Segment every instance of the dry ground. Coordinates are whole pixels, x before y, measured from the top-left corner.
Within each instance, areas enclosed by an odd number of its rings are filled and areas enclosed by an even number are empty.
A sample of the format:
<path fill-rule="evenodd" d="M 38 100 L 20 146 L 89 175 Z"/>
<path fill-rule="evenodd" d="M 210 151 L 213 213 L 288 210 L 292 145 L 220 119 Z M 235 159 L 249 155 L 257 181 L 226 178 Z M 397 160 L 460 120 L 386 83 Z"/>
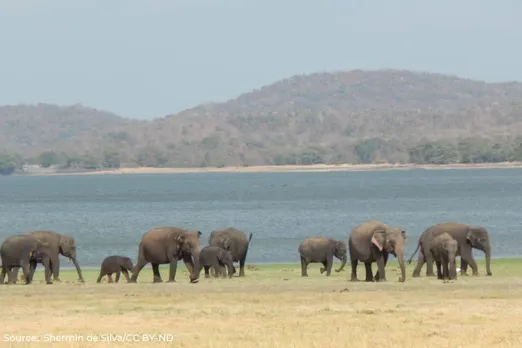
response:
<path fill-rule="evenodd" d="M 230 167 L 216 168 L 212 167 L 198 168 L 156 168 L 150 167 L 128 168 L 123 168 L 111 170 L 103 170 L 84 172 L 67 172 L 53 171 L 45 173 L 30 174 L 34 176 L 79 175 L 88 175 L 153 174 L 192 173 L 218 172 L 223 173 L 238 172 L 245 173 L 249 172 L 253 173 L 270 172 L 319 172 L 342 171 L 372 171 L 393 170 L 430 169 L 478 169 L 511 168 L 522 168 L 522 162 L 502 162 L 500 163 L 458 164 L 436 165 L 438 164 L 395 164 L 391 163 L 375 164 L 346 164 L 332 165 L 328 164 L 306 165 L 285 165 L 277 166 L 273 165 L 241 167 Z"/>
<path fill-rule="evenodd" d="M 431 278 L 410 278 L 414 263 L 408 266 L 406 283 L 397 283 L 398 272 L 394 262 L 387 267 L 388 283 L 348 282 L 350 265 L 341 273 L 333 272 L 329 278 L 319 274 L 319 265 L 311 265 L 308 278 L 301 278 L 299 265 L 248 266 L 245 278 L 221 279 L 203 279 L 197 284 L 189 284 L 186 269 L 180 261 L 177 283 L 152 284 L 150 267 L 143 270 L 137 284 L 127 284 L 122 276 L 119 284 L 96 284 L 97 271 L 84 271 L 86 284 L 77 284 L 75 272 L 62 271 L 62 283 L 47 285 L 42 283 L 42 269 L 38 271 L 37 280 L 29 286 L 21 284 L 0 286 L 3 309 L 0 344 L 6 347 L 5 336 L 36 335 L 41 341 L 37 343 L 14 343 L 12 347 L 50 347 L 54 346 L 81 347 L 211 347 L 215 348 L 236 347 L 301 347 L 382 347 L 393 348 L 418 347 L 522 347 L 522 260 L 494 260 L 492 264 L 493 277 L 484 276 L 484 265 L 479 263 L 480 277 L 461 277 L 455 282 L 447 283 Z M 102 342 L 108 335 L 126 334 L 172 334 L 173 342 Z M 45 343 L 45 334 L 62 335 L 79 335 L 85 342 Z M 98 335 L 98 344 L 87 342 L 89 335 Z M 163 266 L 161 275 L 166 279 L 168 270 Z M 364 277 L 362 265 L 359 269 L 359 279 Z"/>

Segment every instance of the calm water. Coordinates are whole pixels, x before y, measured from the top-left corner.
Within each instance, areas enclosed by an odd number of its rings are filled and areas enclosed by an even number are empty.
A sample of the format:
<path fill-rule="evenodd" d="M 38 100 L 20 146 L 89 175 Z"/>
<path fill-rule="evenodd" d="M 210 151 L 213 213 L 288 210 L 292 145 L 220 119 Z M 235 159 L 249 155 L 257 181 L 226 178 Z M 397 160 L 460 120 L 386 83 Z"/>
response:
<path fill-rule="evenodd" d="M 39 229 L 48 229 L 74 236 L 77 241 L 80 265 L 84 268 L 97 267 L 105 256 L 112 254 L 124 254 L 136 259 L 138 244 L 143 233 L 155 226 L 170 225 L 202 230 L 202 246 L 207 245 L 210 230 L 232 226 L 254 234 L 247 261 L 252 263 L 299 262 L 297 246 L 307 236 L 322 235 L 346 240 L 348 232 L 359 223 L 368 219 L 376 219 L 405 228 L 410 238 L 405 254 L 408 258 L 415 248 L 417 238 L 427 226 L 449 220 L 482 225 L 490 231 L 493 247 L 493 257 L 519 257 L 518 244 L 522 241 L 521 228 L 522 196 L 522 169 L 490 169 L 486 170 L 467 170 L 305 173 L 223 173 L 150 175 L 34 177 L 0 177 L 0 238 Z M 72 268 L 72 263 L 62 257 L 63 268 Z M 476 257 L 484 258 L 482 252 L 475 252 Z"/>

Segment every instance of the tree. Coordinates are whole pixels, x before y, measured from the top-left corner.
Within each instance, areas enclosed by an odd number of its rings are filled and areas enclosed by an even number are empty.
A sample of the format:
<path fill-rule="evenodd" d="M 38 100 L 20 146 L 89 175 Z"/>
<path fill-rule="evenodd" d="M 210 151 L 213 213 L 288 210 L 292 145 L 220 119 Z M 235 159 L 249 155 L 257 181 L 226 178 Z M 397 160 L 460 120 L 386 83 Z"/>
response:
<path fill-rule="evenodd" d="M 116 169 L 120 168 L 120 164 L 121 160 L 120 159 L 120 155 L 117 151 L 113 150 L 107 150 L 105 151 L 104 152 L 103 167 L 108 168 L 112 168 Z"/>
<path fill-rule="evenodd" d="M 21 165 L 20 164 L 16 155 L 11 153 L 0 153 L 0 175 L 10 175 L 15 172 L 16 168 L 17 168 Z"/>

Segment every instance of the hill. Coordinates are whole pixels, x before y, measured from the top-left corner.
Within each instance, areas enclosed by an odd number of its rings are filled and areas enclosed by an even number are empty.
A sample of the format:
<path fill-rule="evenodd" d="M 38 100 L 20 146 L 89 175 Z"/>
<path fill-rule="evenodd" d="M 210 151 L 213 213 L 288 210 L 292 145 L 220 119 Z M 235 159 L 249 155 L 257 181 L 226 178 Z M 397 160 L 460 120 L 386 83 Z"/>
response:
<path fill-rule="evenodd" d="M 122 118 L 110 113 L 80 106 L 63 107 L 41 104 L 34 106 L 19 105 L 0 108 L 0 145 L 25 157 L 33 157 L 32 161 L 84 167 L 145 166 L 192 167 L 235 165 L 403 162 L 429 163 L 490 162 L 522 159 L 522 108 L 522 82 L 490 83 L 439 74 L 394 70 L 354 71 L 293 76 L 221 103 L 206 104 L 152 121 L 139 121 Z"/>

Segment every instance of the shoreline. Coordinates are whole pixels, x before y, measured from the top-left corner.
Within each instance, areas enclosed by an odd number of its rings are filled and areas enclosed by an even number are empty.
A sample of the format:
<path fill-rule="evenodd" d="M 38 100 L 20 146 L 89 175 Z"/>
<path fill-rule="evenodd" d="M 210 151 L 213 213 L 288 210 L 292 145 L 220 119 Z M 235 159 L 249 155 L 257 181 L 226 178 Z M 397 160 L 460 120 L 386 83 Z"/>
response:
<path fill-rule="evenodd" d="M 12 174 L 15 176 L 60 176 L 83 175 L 114 175 L 137 174 L 171 174 L 194 173 L 268 173 L 291 172 L 334 172 L 345 171 L 349 172 L 362 171 L 380 171 L 403 170 L 450 170 L 483 169 L 509 169 L 522 168 L 522 162 L 500 162 L 498 163 L 462 164 L 449 164 L 445 165 L 431 164 L 350 164 L 328 165 L 324 164 L 310 165 L 285 165 L 279 166 L 273 165 L 241 167 L 225 167 L 219 168 L 215 167 L 195 168 L 155 168 L 149 167 L 127 168 L 101 170 L 95 171 L 60 172 L 20 173 Z"/>

